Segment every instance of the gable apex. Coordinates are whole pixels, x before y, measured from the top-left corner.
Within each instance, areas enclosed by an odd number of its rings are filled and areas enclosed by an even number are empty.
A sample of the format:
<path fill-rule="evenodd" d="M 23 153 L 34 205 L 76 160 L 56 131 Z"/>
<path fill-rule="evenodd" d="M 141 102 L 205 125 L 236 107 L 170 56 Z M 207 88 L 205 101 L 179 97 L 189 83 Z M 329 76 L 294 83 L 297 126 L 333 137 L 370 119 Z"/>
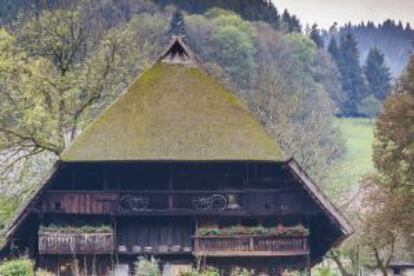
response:
<path fill-rule="evenodd" d="M 160 56 L 159 61 L 166 63 L 173 64 L 180 64 L 192 66 L 197 66 L 197 60 L 195 56 L 186 44 L 181 36 L 173 36 L 172 41 L 166 51 Z"/>

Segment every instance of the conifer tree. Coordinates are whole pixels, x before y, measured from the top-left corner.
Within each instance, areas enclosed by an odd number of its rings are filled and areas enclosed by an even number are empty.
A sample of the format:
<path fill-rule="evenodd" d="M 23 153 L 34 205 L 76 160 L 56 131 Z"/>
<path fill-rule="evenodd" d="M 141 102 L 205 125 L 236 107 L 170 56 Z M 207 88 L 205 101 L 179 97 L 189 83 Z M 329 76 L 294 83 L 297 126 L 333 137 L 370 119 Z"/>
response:
<path fill-rule="evenodd" d="M 338 61 L 338 66 L 341 73 L 341 81 L 343 90 L 346 95 L 346 99 L 341 109 L 343 114 L 347 116 L 354 116 L 358 114 L 358 109 L 360 102 L 367 96 L 366 91 L 365 82 L 362 69 L 359 63 L 359 52 L 356 41 L 350 32 L 341 38 L 340 51 L 340 57 Z"/>
<path fill-rule="evenodd" d="M 336 37 L 332 37 L 328 46 L 328 51 L 332 57 L 335 62 L 338 63 L 339 61 L 339 51 L 338 44 L 335 38 Z"/>
<path fill-rule="evenodd" d="M 186 37 L 186 27 L 185 23 L 184 16 L 180 9 L 176 9 L 171 19 L 170 26 L 168 33 L 169 36 L 180 36 L 184 38 Z"/>
<path fill-rule="evenodd" d="M 331 37 L 336 37 L 338 34 L 338 27 L 337 29 L 338 23 L 336 22 L 334 22 L 331 27 L 330 27 L 328 31 L 329 35 L 333 36 Z"/>
<path fill-rule="evenodd" d="M 383 53 L 376 47 L 369 51 L 369 52 L 364 69 L 364 73 L 366 78 L 368 87 L 367 87 L 369 95 L 373 95 L 379 100 L 384 100 L 388 95 L 391 88 L 390 80 L 391 82 L 390 72 L 389 68 L 386 66 Z"/>
<path fill-rule="evenodd" d="M 312 25 L 310 32 L 309 37 L 314 41 L 318 48 L 324 48 L 324 42 L 317 24 L 316 23 Z"/>
<path fill-rule="evenodd" d="M 287 25 L 288 31 L 289 32 L 296 32 L 301 33 L 302 29 L 300 22 L 296 16 L 294 15 L 290 15 L 290 13 L 286 10 L 285 10 L 282 16 L 282 21 Z"/>

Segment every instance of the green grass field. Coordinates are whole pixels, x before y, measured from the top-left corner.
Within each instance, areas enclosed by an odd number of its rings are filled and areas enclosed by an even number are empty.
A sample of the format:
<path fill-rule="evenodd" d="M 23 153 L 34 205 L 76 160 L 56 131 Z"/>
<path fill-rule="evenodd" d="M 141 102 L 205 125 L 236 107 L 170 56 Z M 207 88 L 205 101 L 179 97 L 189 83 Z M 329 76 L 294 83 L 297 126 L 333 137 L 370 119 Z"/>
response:
<path fill-rule="evenodd" d="M 345 192 L 357 187 L 357 184 L 361 177 L 373 171 L 372 154 L 373 133 L 375 124 L 374 122 L 370 123 L 368 119 L 362 118 L 340 118 L 335 122 L 339 128 L 345 141 L 345 153 L 334 165 L 331 169 L 328 175 L 325 187 L 328 194 L 334 197 Z"/>

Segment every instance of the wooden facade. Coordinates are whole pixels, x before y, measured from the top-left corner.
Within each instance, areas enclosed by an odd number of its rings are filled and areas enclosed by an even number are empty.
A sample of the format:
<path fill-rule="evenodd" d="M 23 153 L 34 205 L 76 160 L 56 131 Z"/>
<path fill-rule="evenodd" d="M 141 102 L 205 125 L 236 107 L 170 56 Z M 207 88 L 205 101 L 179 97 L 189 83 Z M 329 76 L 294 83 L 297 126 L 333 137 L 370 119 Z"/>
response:
<path fill-rule="evenodd" d="M 351 233 L 352 229 L 337 210 L 293 159 L 283 160 L 277 147 L 272 148 L 271 139 L 238 103 L 223 110 L 237 110 L 233 120 L 246 116 L 246 130 L 258 132 L 257 141 L 245 143 L 240 135 L 244 122 L 238 122 L 241 128 L 229 131 L 227 121 L 217 133 L 238 136 L 211 141 L 213 133 L 209 126 L 194 129 L 177 122 L 175 128 L 184 127 L 178 135 L 180 140 L 203 136 L 205 147 L 195 147 L 194 141 L 174 141 L 175 129 L 167 132 L 171 137 L 158 140 L 158 136 L 144 143 L 127 142 L 116 132 L 95 125 L 84 132 L 65 153 L 22 212 L 18 214 L 7 235 L 7 242 L 2 251 L 3 256 L 12 256 L 26 252 L 37 261 L 37 265 L 60 275 L 71 275 L 71 263 L 82 263 L 85 274 L 110 275 L 127 275 L 118 268 L 128 264 L 130 273 L 138 256 L 156 256 L 162 263 L 190 265 L 198 260 L 220 267 L 224 275 L 234 266 L 244 266 L 269 275 L 281 275 L 284 269 L 295 269 L 310 272 L 310 267 L 320 261 L 324 254 Z M 195 74 L 196 63 L 193 56 L 178 38 L 162 58 L 168 65 L 153 70 L 171 70 L 171 74 Z M 101 150 L 93 143 L 88 145 L 88 137 L 95 137 L 92 130 L 103 133 L 108 132 Z M 119 106 L 122 116 L 140 108 Z M 112 109 L 118 109 L 116 104 L 107 111 L 113 118 L 110 123 L 120 117 Z M 167 128 L 174 123 L 164 124 L 172 115 L 156 122 Z M 227 146 L 218 144 L 227 139 L 233 142 Z M 172 93 L 183 86 L 180 85 L 163 93 Z M 156 127 L 156 123 L 146 123 L 151 131 Z M 157 82 L 143 87 L 153 87 L 162 81 L 156 78 Z M 207 106 L 206 110 L 221 104 L 220 100 L 217 104 Z M 193 116 L 199 118 L 200 107 Z M 142 137 L 142 133 L 128 134 Z M 207 110 L 205 116 L 214 116 Z M 243 146 L 235 149 L 236 142 Z M 147 156 L 152 150 L 155 157 Z M 215 97 L 199 101 L 207 102 Z M 173 114 L 181 119 L 179 112 Z M 130 100 L 122 104 L 131 104 Z M 139 83 L 132 87 L 140 87 Z"/>
<path fill-rule="evenodd" d="M 297 178 L 287 163 L 235 162 L 237 161 L 219 163 L 171 162 L 158 163 L 148 162 L 117 164 L 113 163 L 63 164 L 49 181 L 48 188 L 41 192 L 30 206 L 29 228 L 22 227 L 15 235 L 20 236 L 29 235 L 35 237 L 36 243 L 16 239 L 14 245 L 27 249 L 38 258 L 40 264 L 57 273 L 56 261 L 68 263 L 74 255 L 106 261 L 98 269 L 117 267 L 115 262 L 107 267 L 107 262 L 113 258 L 132 267 L 138 255 L 152 255 L 166 262 L 190 263 L 200 258 L 224 268 L 228 266 L 219 259 L 237 263 L 239 258 L 267 260 L 258 268 L 280 273 L 280 269 L 293 267 L 302 270 L 317 262 L 341 234 L 335 230 L 335 224 L 327 213 Z M 236 227 L 243 229 L 273 229 L 295 227 L 299 225 L 310 232 L 300 234 L 248 233 L 232 233 L 217 235 L 202 235 L 202 230 L 211 229 L 222 231 Z M 48 227 L 80 229 L 86 225 L 93 227 L 104 225 L 112 230 L 108 233 L 89 233 L 48 232 L 41 229 Z M 147 186 L 138 182 L 148 182 L 147 167 L 156 175 L 157 184 Z M 117 178 L 120 168 L 127 177 L 127 182 L 122 182 Z M 200 190 L 200 183 L 209 189 Z M 21 230 L 31 230 L 30 235 Z M 83 183 L 80 191 L 78 182 Z M 89 175 L 95 177 L 92 182 Z"/>
<path fill-rule="evenodd" d="M 212 191 L 201 190 L 197 191 L 124 191 L 120 192 L 78 191 L 49 191 L 45 193 L 44 199 L 35 212 L 44 212 L 60 214 L 79 214 L 100 215 L 107 214 L 120 215 L 151 214 L 157 213 L 190 215 L 195 213 L 214 214 L 218 212 L 222 214 L 255 215 L 274 213 L 287 214 L 309 213 L 316 212 L 315 206 L 306 203 L 306 196 L 303 191 L 296 189 L 264 189 L 262 190 L 236 190 L 228 191 L 224 190 Z"/>

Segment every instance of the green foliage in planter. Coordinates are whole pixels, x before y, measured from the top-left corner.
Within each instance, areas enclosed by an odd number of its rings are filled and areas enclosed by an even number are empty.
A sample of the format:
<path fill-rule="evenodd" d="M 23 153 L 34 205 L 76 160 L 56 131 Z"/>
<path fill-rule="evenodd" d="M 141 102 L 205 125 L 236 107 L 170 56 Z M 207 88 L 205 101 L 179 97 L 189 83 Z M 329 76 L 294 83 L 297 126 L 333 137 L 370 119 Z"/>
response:
<path fill-rule="evenodd" d="M 221 230 L 217 228 L 202 228 L 198 229 L 199 236 L 220 236 L 221 234 Z"/>
<path fill-rule="evenodd" d="M 252 227 L 249 227 L 248 230 L 251 234 L 259 235 L 268 234 L 273 231 L 272 230 L 271 228 L 267 228 L 262 226 L 256 226 Z"/>
<path fill-rule="evenodd" d="M 302 225 L 295 225 L 297 226 L 287 227 L 281 226 L 273 227 L 269 227 L 257 226 L 251 227 L 237 226 L 233 226 L 220 229 L 216 228 L 202 228 L 198 229 L 198 234 L 201 236 L 223 236 L 246 235 L 265 235 L 288 236 L 305 236 L 309 235 L 309 230 Z"/>
<path fill-rule="evenodd" d="M 22 259 L 9 260 L 4 262 L 0 264 L 0 275 L 3 276 L 34 276 L 34 265 L 32 261 L 26 258 L 20 258 Z"/>
<path fill-rule="evenodd" d="M 302 225 L 295 225 L 297 226 L 285 227 L 279 227 L 279 226 L 273 229 L 275 234 L 282 235 L 287 235 L 285 236 L 294 235 L 301 235 L 308 236 L 310 233 L 309 229 L 308 229 Z"/>
<path fill-rule="evenodd" d="M 40 226 L 40 233 L 63 233 L 61 234 L 69 233 L 86 234 L 99 233 L 111 233 L 113 232 L 111 227 L 107 225 L 91 226 L 92 225 L 74 226 L 65 226 L 52 225 L 48 226 Z"/>
<path fill-rule="evenodd" d="M 221 231 L 222 235 L 226 236 L 239 235 L 247 234 L 247 228 L 242 226 L 230 226 L 232 227 L 228 227 L 221 229 Z"/>

